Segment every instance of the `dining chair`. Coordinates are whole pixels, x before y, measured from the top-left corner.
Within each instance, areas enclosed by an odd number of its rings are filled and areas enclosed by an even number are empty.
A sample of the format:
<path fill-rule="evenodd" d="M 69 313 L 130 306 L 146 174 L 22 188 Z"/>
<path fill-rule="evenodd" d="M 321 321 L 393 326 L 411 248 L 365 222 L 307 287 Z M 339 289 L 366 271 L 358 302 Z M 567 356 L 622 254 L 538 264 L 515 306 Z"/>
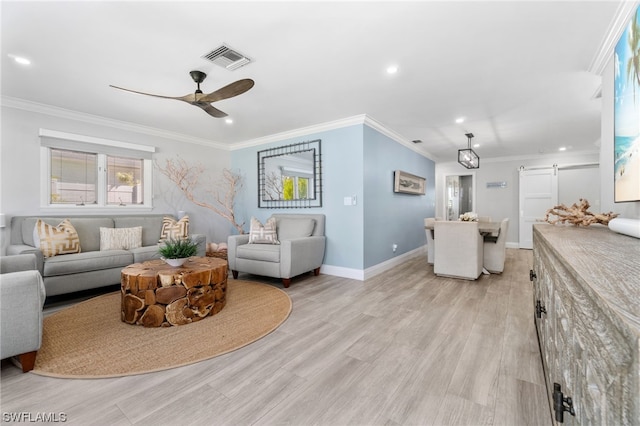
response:
<path fill-rule="evenodd" d="M 439 276 L 459 278 L 471 280 L 475 280 L 482 274 L 483 264 L 483 238 L 479 231 L 478 222 L 450 221 L 436 221 L 434 225 L 434 239 L 435 243 L 434 258 L 434 273 Z"/>
<path fill-rule="evenodd" d="M 506 250 L 506 238 L 510 219 L 506 218 L 501 221 L 499 233 L 495 241 L 485 241 L 483 249 L 484 262 L 484 268 L 488 270 L 491 273 L 502 273 L 504 269 Z"/>
<path fill-rule="evenodd" d="M 425 218 L 424 221 L 425 230 L 427 242 L 427 258 L 428 264 L 434 264 L 434 242 L 433 233 L 434 235 L 433 225 L 437 218 Z M 426 229 L 427 226 L 433 229 Z"/>

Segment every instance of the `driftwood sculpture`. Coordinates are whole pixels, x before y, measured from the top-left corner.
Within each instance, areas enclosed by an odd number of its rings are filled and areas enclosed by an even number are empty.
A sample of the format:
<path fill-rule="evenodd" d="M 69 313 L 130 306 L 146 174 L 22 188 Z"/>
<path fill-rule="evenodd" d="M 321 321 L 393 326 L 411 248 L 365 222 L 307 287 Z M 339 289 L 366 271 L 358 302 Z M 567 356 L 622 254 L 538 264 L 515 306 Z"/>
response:
<path fill-rule="evenodd" d="M 156 166 L 160 172 L 169 178 L 183 193 L 188 200 L 201 207 L 207 208 L 227 220 L 237 229 L 240 234 L 244 234 L 243 226 L 245 222 L 237 223 L 234 212 L 235 197 L 240 190 L 243 184 L 241 176 L 227 169 L 223 169 L 221 179 L 207 184 L 210 189 L 205 191 L 205 199 L 208 195 L 213 202 L 207 201 L 198 195 L 198 189 L 200 185 L 199 179 L 204 175 L 205 167 L 201 164 L 191 165 L 182 159 L 167 159 L 163 168 L 156 162 Z"/>
<path fill-rule="evenodd" d="M 555 206 L 547 211 L 545 217 L 545 221 L 552 224 L 561 223 L 569 223 L 578 226 L 588 226 L 595 223 L 599 223 L 604 225 L 608 224 L 610 220 L 618 216 L 618 214 L 612 212 L 606 213 L 594 214 L 588 211 L 590 205 L 588 200 L 581 198 L 579 204 L 574 203 L 570 208 L 562 204 Z M 558 217 L 555 219 L 550 219 L 551 214 Z"/>

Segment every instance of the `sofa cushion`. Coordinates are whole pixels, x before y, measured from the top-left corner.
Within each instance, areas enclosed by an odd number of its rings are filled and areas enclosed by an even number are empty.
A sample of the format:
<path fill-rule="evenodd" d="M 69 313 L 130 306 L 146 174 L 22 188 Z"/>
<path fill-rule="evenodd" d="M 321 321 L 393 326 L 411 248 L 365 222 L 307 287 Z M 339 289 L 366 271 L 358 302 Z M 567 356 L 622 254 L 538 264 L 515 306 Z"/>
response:
<path fill-rule="evenodd" d="M 158 242 L 162 242 L 166 240 L 186 239 L 189 234 L 189 216 L 185 215 L 183 218 L 177 221 L 173 217 L 165 216 L 162 221 L 162 225 L 160 237 Z"/>
<path fill-rule="evenodd" d="M 279 218 L 277 221 L 277 236 L 280 241 L 291 239 L 308 237 L 312 235 L 315 224 L 315 220 L 311 218 Z"/>
<path fill-rule="evenodd" d="M 100 217 L 69 217 L 68 219 L 76 230 L 78 234 L 82 251 L 95 251 L 99 250 L 100 244 L 100 238 L 99 227 L 114 227 L 114 223 L 113 219 L 108 217 L 104 218 Z M 26 217 L 22 222 L 22 239 L 25 244 L 32 246 L 36 246 L 33 236 L 36 221 L 39 219 L 48 224 L 55 226 L 65 219 L 64 217 Z"/>
<path fill-rule="evenodd" d="M 114 268 L 123 267 L 127 266 L 133 263 L 133 253 L 123 250 L 111 250 L 109 251 L 94 251 L 53 257 L 45 260 L 44 265 L 44 277 L 56 276 Z"/>
<path fill-rule="evenodd" d="M 279 244 L 277 233 L 277 227 L 275 218 L 269 218 L 264 225 L 256 218 L 252 216 L 250 226 L 249 239 L 248 244 Z"/>
<path fill-rule="evenodd" d="M 41 250 L 45 258 L 63 254 L 80 253 L 81 249 L 80 241 L 76 230 L 68 219 L 64 219 L 61 223 L 55 226 L 38 219 L 35 225 L 33 234 L 34 242 Z"/>
<path fill-rule="evenodd" d="M 142 229 L 141 225 L 136 227 L 128 228 L 110 228 L 100 227 L 100 251 L 109 250 L 131 250 L 142 246 Z"/>
<path fill-rule="evenodd" d="M 158 251 L 158 244 L 156 243 L 155 245 L 143 247 L 132 249 L 130 251 L 133 255 L 133 263 L 140 263 L 149 260 L 155 259 L 159 259 L 160 255 Z"/>
<path fill-rule="evenodd" d="M 102 218 L 94 217 L 96 218 L 87 217 L 85 218 L 70 218 L 70 220 L 78 232 L 82 249 L 86 252 L 89 251 L 99 251 L 100 247 L 100 227 L 113 227 L 114 223 L 112 218 Z"/>
<path fill-rule="evenodd" d="M 27 217 L 22 222 L 22 239 L 25 244 L 35 247 L 39 246 L 39 241 L 37 237 L 37 233 L 38 231 L 35 226 L 37 221 L 41 220 L 49 225 L 56 226 L 64 220 L 69 218 L 59 217 L 53 218 L 49 218 Z"/>
<path fill-rule="evenodd" d="M 115 228 L 128 228 L 140 226 L 142 227 L 142 246 L 157 246 L 158 241 L 161 234 L 163 219 L 162 215 L 157 215 L 153 216 L 117 216 L 113 217 Z"/>
<path fill-rule="evenodd" d="M 273 262 L 280 263 L 280 246 L 271 244 L 246 244 L 238 246 L 236 253 L 236 258 L 241 259 Z"/>

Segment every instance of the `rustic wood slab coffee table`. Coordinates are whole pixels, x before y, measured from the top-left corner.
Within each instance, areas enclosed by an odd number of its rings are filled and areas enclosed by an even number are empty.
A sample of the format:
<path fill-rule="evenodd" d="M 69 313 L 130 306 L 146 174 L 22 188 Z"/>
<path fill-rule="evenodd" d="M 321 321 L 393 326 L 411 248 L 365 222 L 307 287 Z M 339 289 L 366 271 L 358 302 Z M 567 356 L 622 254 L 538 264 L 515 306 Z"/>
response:
<path fill-rule="evenodd" d="M 226 302 L 227 270 L 227 262 L 223 259 L 208 257 L 190 257 L 181 267 L 173 267 L 158 259 L 130 265 L 121 271 L 122 321 L 131 324 L 136 324 L 151 327 L 182 325 L 197 321 L 221 311 Z"/>

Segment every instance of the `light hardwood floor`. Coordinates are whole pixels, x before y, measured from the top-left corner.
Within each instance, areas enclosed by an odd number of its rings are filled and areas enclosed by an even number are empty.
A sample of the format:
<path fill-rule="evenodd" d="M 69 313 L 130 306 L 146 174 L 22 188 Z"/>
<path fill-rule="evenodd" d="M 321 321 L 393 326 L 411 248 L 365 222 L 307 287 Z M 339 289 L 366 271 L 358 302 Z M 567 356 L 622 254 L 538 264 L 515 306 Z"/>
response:
<path fill-rule="evenodd" d="M 30 373 L 23 374 L 12 364 L 3 361 L 1 373 L 1 409 L 3 414 L 13 412 L 64 412 L 69 425 L 268 425 L 275 424 L 308 425 L 551 425 L 551 420 L 533 319 L 532 288 L 527 275 L 532 263 L 531 251 L 508 249 L 504 274 L 483 276 L 476 282 L 436 277 L 422 255 L 364 282 L 323 275 L 296 278 L 287 291 L 294 303 L 290 318 L 272 334 L 237 351 L 189 366 L 150 374 L 111 379 L 79 380 L 47 378 Z M 280 287 L 279 281 L 241 274 L 239 278 L 265 281 Z"/>

